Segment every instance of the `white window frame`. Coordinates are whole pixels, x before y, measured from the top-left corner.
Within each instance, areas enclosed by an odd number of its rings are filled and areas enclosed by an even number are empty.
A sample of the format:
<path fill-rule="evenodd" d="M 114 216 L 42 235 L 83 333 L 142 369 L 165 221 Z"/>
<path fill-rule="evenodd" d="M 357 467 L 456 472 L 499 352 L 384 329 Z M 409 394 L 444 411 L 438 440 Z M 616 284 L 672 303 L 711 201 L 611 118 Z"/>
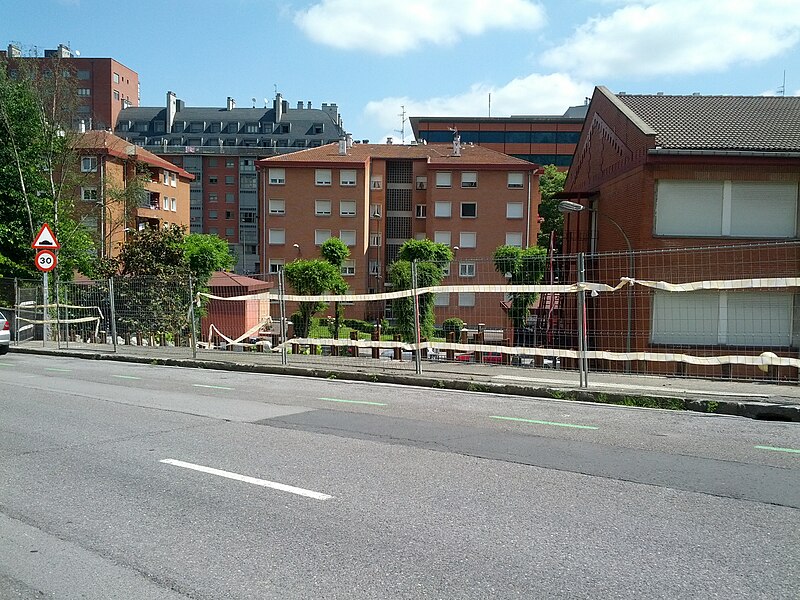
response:
<path fill-rule="evenodd" d="M 458 307 L 475 307 L 475 292 L 458 292 Z"/>
<path fill-rule="evenodd" d="M 277 273 L 282 270 L 285 265 L 285 259 L 269 259 L 268 264 L 268 273 Z"/>
<path fill-rule="evenodd" d="M 507 189 L 524 189 L 524 173 L 520 172 L 509 172 L 507 175 Z"/>
<path fill-rule="evenodd" d="M 473 219 L 477 218 L 477 202 L 460 202 L 460 217 L 466 219 Z M 470 205 L 474 206 L 474 215 L 464 215 L 464 207 Z"/>
<path fill-rule="evenodd" d="M 434 218 L 451 218 L 452 214 L 452 202 L 446 201 L 436 201 L 434 204 Z"/>
<path fill-rule="evenodd" d="M 459 277 L 471 278 L 476 276 L 476 263 L 472 261 L 463 261 L 459 263 Z"/>
<path fill-rule="evenodd" d="M 427 188 L 427 177 L 425 176 L 419 176 L 417 177 L 416 178 L 416 190 L 426 190 Z"/>
<path fill-rule="evenodd" d="M 450 305 L 450 292 L 439 292 L 434 294 L 434 306 L 441 307 L 445 307 Z"/>
<path fill-rule="evenodd" d="M 345 217 L 355 217 L 357 209 L 357 202 L 354 200 L 340 200 L 339 207 L 339 212 L 340 216 Z"/>
<path fill-rule="evenodd" d="M 331 186 L 332 182 L 332 176 L 331 169 L 315 169 L 315 186 Z"/>
<path fill-rule="evenodd" d="M 507 202 L 506 207 L 506 219 L 520 219 L 524 218 L 524 203 L 520 202 Z"/>
<path fill-rule="evenodd" d="M 427 204 L 415 204 L 415 218 L 420 219 L 426 219 L 427 211 Z"/>
<path fill-rule="evenodd" d="M 331 200 L 317 199 L 319 200 L 315 200 L 315 216 L 331 216 Z"/>
<path fill-rule="evenodd" d="M 170 185 L 173 187 L 177 187 L 177 174 L 175 173 L 170 172 Z"/>
<path fill-rule="evenodd" d="M 285 200 L 281 199 L 269 199 L 268 204 L 268 213 L 271 215 L 285 215 Z"/>
<path fill-rule="evenodd" d="M 81 156 L 81 172 L 87 173 L 90 172 L 97 172 L 98 161 L 96 156 Z"/>
<path fill-rule="evenodd" d="M 269 168 L 269 185 L 285 185 L 285 168 Z"/>
<path fill-rule="evenodd" d="M 357 182 L 357 171 L 353 169 L 341 169 L 339 175 L 340 173 L 340 186 L 345 187 L 352 187 L 356 186 Z"/>
<path fill-rule="evenodd" d="M 435 174 L 435 188 L 451 188 L 452 184 L 452 172 L 448 171 L 437 171 Z"/>
<path fill-rule="evenodd" d="M 176 212 L 177 210 L 177 199 L 173 197 L 172 199 L 171 197 L 171 210 L 172 212 Z"/>
<path fill-rule="evenodd" d="M 98 191 L 98 186 L 86 186 L 81 188 L 81 197 L 84 202 L 98 202 L 99 198 Z M 87 198 L 87 192 L 91 193 L 92 191 L 94 197 Z"/>
<path fill-rule="evenodd" d="M 381 269 L 380 262 L 371 260 L 369 262 L 369 275 L 377 277 L 381 275 Z"/>
<path fill-rule="evenodd" d="M 382 180 L 382 176 L 377 175 L 371 177 L 370 182 L 370 190 L 383 190 Z"/>
<path fill-rule="evenodd" d="M 285 229 L 281 228 L 270 228 L 268 231 L 268 245 L 285 245 Z"/>
<path fill-rule="evenodd" d="M 476 248 L 477 244 L 477 232 L 467 232 L 463 231 L 459 233 L 459 248 Z"/>
<path fill-rule="evenodd" d="M 356 261 L 353 259 L 344 260 L 340 269 L 341 276 L 355 276 L 355 271 Z"/>
<path fill-rule="evenodd" d="M 449 247 L 451 244 L 452 235 L 451 231 L 435 231 L 433 241 L 436 243 L 440 243 L 445 245 Z"/>
<path fill-rule="evenodd" d="M 466 171 L 461 173 L 461 188 L 478 188 L 477 176 L 477 172 Z"/>
<path fill-rule="evenodd" d="M 510 246 L 522 248 L 523 244 L 523 232 L 506 232 L 505 237 L 505 245 Z"/>
<path fill-rule="evenodd" d="M 382 233 L 371 233 L 369 239 L 370 247 L 378 247 L 382 246 Z"/>
<path fill-rule="evenodd" d="M 339 238 L 346 246 L 351 247 L 355 247 L 356 245 L 357 234 L 356 230 L 340 230 L 339 234 Z"/>
<path fill-rule="evenodd" d="M 321 246 L 325 242 L 332 237 L 332 233 L 330 229 L 315 229 L 315 246 Z"/>

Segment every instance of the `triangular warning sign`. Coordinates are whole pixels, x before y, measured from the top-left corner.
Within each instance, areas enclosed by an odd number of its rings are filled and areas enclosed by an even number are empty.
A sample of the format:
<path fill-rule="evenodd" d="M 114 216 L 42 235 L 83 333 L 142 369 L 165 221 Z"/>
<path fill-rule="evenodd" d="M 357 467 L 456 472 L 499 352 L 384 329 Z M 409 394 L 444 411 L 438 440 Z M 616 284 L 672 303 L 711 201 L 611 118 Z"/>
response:
<path fill-rule="evenodd" d="M 51 229 L 47 223 L 44 222 L 32 245 L 32 248 L 37 249 L 53 249 L 57 250 L 61 247 Z"/>

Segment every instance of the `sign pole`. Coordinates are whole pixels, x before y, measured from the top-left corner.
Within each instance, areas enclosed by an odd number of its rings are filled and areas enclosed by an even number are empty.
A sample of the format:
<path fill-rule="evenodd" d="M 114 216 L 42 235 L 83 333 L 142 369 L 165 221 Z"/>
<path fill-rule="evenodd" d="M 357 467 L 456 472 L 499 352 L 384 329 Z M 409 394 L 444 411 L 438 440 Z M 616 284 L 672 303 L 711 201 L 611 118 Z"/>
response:
<path fill-rule="evenodd" d="M 43 346 L 46 346 L 46 343 L 49 339 L 50 335 L 49 312 L 49 289 L 48 285 L 49 281 L 49 273 L 44 271 L 43 276 Z"/>

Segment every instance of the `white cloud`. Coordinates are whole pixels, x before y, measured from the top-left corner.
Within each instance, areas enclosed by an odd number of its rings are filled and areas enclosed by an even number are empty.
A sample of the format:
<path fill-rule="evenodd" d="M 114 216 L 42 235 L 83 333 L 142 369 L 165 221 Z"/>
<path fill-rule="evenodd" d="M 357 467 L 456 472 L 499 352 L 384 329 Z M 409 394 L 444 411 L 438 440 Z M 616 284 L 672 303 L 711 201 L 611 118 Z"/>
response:
<path fill-rule="evenodd" d="M 422 44 L 451 45 L 464 36 L 476 36 L 493 29 L 538 29 L 545 23 L 545 13 L 540 5 L 529 0 L 406 0 L 400 3 L 396 0 L 323 0 L 295 16 L 295 22 L 312 41 L 344 50 L 364 50 L 384 55 L 399 54 L 418 48 Z"/>
<path fill-rule="evenodd" d="M 691 0 L 643 0 L 618 9 L 610 15 L 591 19 L 577 29 L 573 35 L 558 46 L 544 53 L 541 63 L 550 68 L 572 73 L 579 76 L 600 79 L 609 77 L 646 76 L 720 71 L 739 63 L 754 63 L 776 56 L 794 46 L 800 38 L 800 3 L 795 0 L 731 0 L 726 2 Z"/>
<path fill-rule="evenodd" d="M 570 105 L 582 104 L 593 91 L 593 85 L 587 82 L 578 81 L 565 74 L 555 73 L 546 75 L 534 74 L 515 79 L 501 87 L 479 84 L 474 85 L 467 91 L 453 96 L 416 99 L 405 97 L 391 97 L 369 102 L 364 109 L 364 121 L 369 122 L 369 129 L 394 131 L 400 129 L 401 121 L 398 115 L 402 104 L 408 116 L 488 116 L 489 96 L 491 92 L 491 116 L 530 115 L 562 115 Z M 406 124 L 406 141 L 412 137 L 411 126 Z M 396 133 L 387 133 L 398 140 L 400 136 Z"/>

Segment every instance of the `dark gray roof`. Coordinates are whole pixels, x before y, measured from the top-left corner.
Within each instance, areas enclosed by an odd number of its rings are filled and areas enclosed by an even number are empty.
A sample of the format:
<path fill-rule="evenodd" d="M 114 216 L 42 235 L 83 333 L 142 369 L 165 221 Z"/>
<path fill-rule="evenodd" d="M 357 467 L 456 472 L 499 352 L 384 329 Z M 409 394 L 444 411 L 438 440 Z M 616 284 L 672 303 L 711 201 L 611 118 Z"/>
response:
<path fill-rule="evenodd" d="M 630 95 L 611 95 L 613 100 L 627 108 L 656 133 L 656 146 L 667 149 L 785 152 L 800 151 L 800 97 L 776 97 L 720 96 Z"/>

